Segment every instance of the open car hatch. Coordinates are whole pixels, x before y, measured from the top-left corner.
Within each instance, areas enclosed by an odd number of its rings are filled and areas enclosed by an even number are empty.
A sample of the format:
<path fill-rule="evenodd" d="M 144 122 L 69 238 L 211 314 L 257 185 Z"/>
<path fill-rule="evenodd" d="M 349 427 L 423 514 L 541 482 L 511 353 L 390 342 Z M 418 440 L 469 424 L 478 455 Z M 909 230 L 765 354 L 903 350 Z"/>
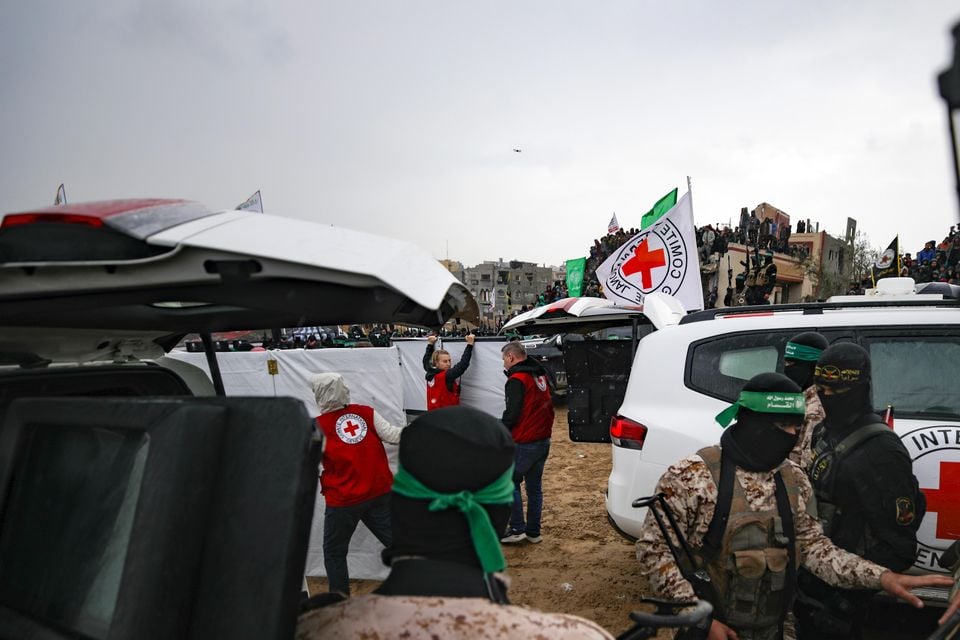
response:
<path fill-rule="evenodd" d="M 433 258 L 411 243 L 304 220 L 242 211 L 213 212 L 194 202 L 179 200 L 121 200 L 58 206 L 0 216 L 0 353 L 17 353 L 17 337 L 49 347 L 50 354 L 32 354 L 42 360 L 57 353 L 56 342 L 74 343 L 65 359 L 77 359 L 77 339 L 102 352 L 104 340 L 114 334 L 129 342 L 138 336 L 169 349 L 184 334 L 294 326 L 384 322 L 436 327 L 452 317 L 477 318 L 477 305 L 470 292 Z M 32 340 L 40 330 L 44 340 Z"/>

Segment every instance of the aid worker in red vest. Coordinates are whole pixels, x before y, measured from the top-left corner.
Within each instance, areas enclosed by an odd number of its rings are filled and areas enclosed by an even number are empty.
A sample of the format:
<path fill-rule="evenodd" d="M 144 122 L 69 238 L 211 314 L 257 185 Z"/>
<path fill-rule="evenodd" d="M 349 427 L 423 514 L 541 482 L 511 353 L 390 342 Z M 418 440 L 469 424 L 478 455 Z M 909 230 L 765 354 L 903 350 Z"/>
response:
<path fill-rule="evenodd" d="M 324 561 L 330 591 L 350 595 L 347 555 L 350 541 L 359 522 L 363 522 L 385 547 L 390 547 L 392 542 L 390 519 L 390 494 L 393 478 L 382 442 L 398 444 L 402 428 L 391 425 L 370 406 L 350 403 L 349 391 L 341 375 L 336 373 L 320 373 L 311 377 L 310 384 L 321 414 L 316 421 L 325 438 L 320 479 L 321 489 L 326 503 L 323 538 Z"/>
<path fill-rule="evenodd" d="M 546 372 L 540 363 L 527 357 L 526 351 L 519 341 L 508 342 L 501 350 L 505 372 L 508 379 L 505 388 L 505 410 L 502 417 L 503 422 L 510 431 L 515 443 L 514 500 L 509 529 L 501 539 L 501 543 L 541 542 L 542 486 L 542 475 L 549 452 L 554 416 L 554 411 Z M 527 506 L 525 519 L 521 489 L 521 484 L 526 486 Z"/>
<path fill-rule="evenodd" d="M 427 390 L 427 411 L 445 407 L 459 405 L 461 387 L 459 378 L 463 375 L 469 366 L 472 355 L 475 337 L 471 334 L 465 337 L 467 345 L 460 360 L 456 365 L 452 365 L 452 360 L 448 351 L 441 349 L 435 349 L 436 335 L 428 336 L 428 342 L 423 360 L 423 366 L 426 372 Z"/>

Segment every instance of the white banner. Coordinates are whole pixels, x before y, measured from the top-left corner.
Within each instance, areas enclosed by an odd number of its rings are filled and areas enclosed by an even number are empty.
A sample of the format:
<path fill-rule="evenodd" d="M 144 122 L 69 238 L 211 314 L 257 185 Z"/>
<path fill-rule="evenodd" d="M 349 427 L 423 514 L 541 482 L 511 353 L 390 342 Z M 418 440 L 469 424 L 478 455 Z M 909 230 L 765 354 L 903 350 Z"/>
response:
<path fill-rule="evenodd" d="M 671 295 L 678 299 L 687 311 L 700 310 L 704 308 L 691 200 L 689 192 L 677 201 L 676 205 L 653 224 L 628 240 L 597 268 L 597 275 L 605 296 L 619 304 L 630 305 L 642 304 L 645 296 L 656 291 Z"/>
<path fill-rule="evenodd" d="M 230 396 L 292 396 L 302 401 L 309 415 L 316 416 L 320 411 L 309 388 L 309 379 L 316 372 L 336 372 L 342 374 L 350 392 L 351 401 L 372 406 L 391 424 L 405 425 L 408 411 L 415 413 L 426 409 L 426 385 L 422 360 L 427 342 L 425 338 L 396 340 L 390 348 L 332 348 L 311 350 L 299 349 L 252 352 L 225 352 L 217 354 L 226 394 Z M 476 342 L 470 366 L 462 378 L 462 405 L 475 407 L 499 418 L 505 409 L 503 367 L 500 350 L 506 340 L 483 339 Z M 348 566 L 351 578 L 384 579 L 388 573 L 379 556 L 383 546 L 361 522 L 351 541 L 348 556 Z M 322 538 L 325 502 L 318 489 L 305 571 L 309 576 L 324 576 Z M 192 364 L 208 373 L 205 353 L 175 351 L 168 353 L 169 359 Z M 466 345 L 462 338 L 437 343 L 451 353 L 454 362 L 458 361 Z M 396 472 L 397 446 L 385 444 L 391 468 Z M 278 375 L 268 374 L 267 360 L 277 360 Z"/>

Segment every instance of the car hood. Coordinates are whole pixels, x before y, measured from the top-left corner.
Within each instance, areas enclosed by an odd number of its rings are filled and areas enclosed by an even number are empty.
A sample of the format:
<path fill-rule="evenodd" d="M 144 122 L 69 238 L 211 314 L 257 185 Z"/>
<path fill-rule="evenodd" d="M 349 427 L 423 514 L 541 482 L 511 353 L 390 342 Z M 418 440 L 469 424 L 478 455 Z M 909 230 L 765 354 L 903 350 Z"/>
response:
<path fill-rule="evenodd" d="M 628 325 L 636 320 L 641 324 L 652 324 L 657 329 L 676 324 L 687 312 L 674 297 L 659 293 L 654 293 L 645 297 L 644 304 L 636 306 L 619 305 L 608 299 L 591 297 L 567 298 L 539 307 L 518 315 L 504 325 L 503 331 L 514 331 L 522 335 L 540 334 L 545 335 L 570 332 L 579 332 Z"/>
<path fill-rule="evenodd" d="M 194 202 L 152 200 L 90 203 L 3 215 L 0 219 L 0 355 L 8 363 L 29 361 L 32 357 L 71 360 L 94 358 L 123 349 L 144 353 L 171 348 L 183 334 L 277 327 L 385 322 L 437 327 L 453 316 L 475 321 L 478 307 L 467 289 L 434 259 L 414 245 L 389 238 L 300 219 L 242 211 L 210 212 Z M 134 252 L 98 251 L 97 243 L 108 236 L 135 246 Z"/>

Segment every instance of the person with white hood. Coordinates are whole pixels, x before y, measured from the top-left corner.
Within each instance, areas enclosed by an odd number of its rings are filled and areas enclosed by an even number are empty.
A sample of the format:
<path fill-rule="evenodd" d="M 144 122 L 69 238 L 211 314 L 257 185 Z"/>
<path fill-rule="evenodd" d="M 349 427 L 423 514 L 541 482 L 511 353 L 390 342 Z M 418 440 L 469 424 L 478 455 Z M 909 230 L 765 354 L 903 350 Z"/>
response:
<path fill-rule="evenodd" d="M 393 479 L 383 442 L 398 444 L 402 428 L 391 425 L 370 406 L 350 403 L 349 391 L 341 375 L 336 373 L 320 373 L 311 377 L 310 382 L 320 413 L 316 421 L 325 441 L 320 482 L 326 504 L 323 539 L 324 563 L 331 592 L 350 593 L 347 559 L 349 544 L 358 523 L 362 521 L 385 547 L 391 547 L 390 495 Z"/>

